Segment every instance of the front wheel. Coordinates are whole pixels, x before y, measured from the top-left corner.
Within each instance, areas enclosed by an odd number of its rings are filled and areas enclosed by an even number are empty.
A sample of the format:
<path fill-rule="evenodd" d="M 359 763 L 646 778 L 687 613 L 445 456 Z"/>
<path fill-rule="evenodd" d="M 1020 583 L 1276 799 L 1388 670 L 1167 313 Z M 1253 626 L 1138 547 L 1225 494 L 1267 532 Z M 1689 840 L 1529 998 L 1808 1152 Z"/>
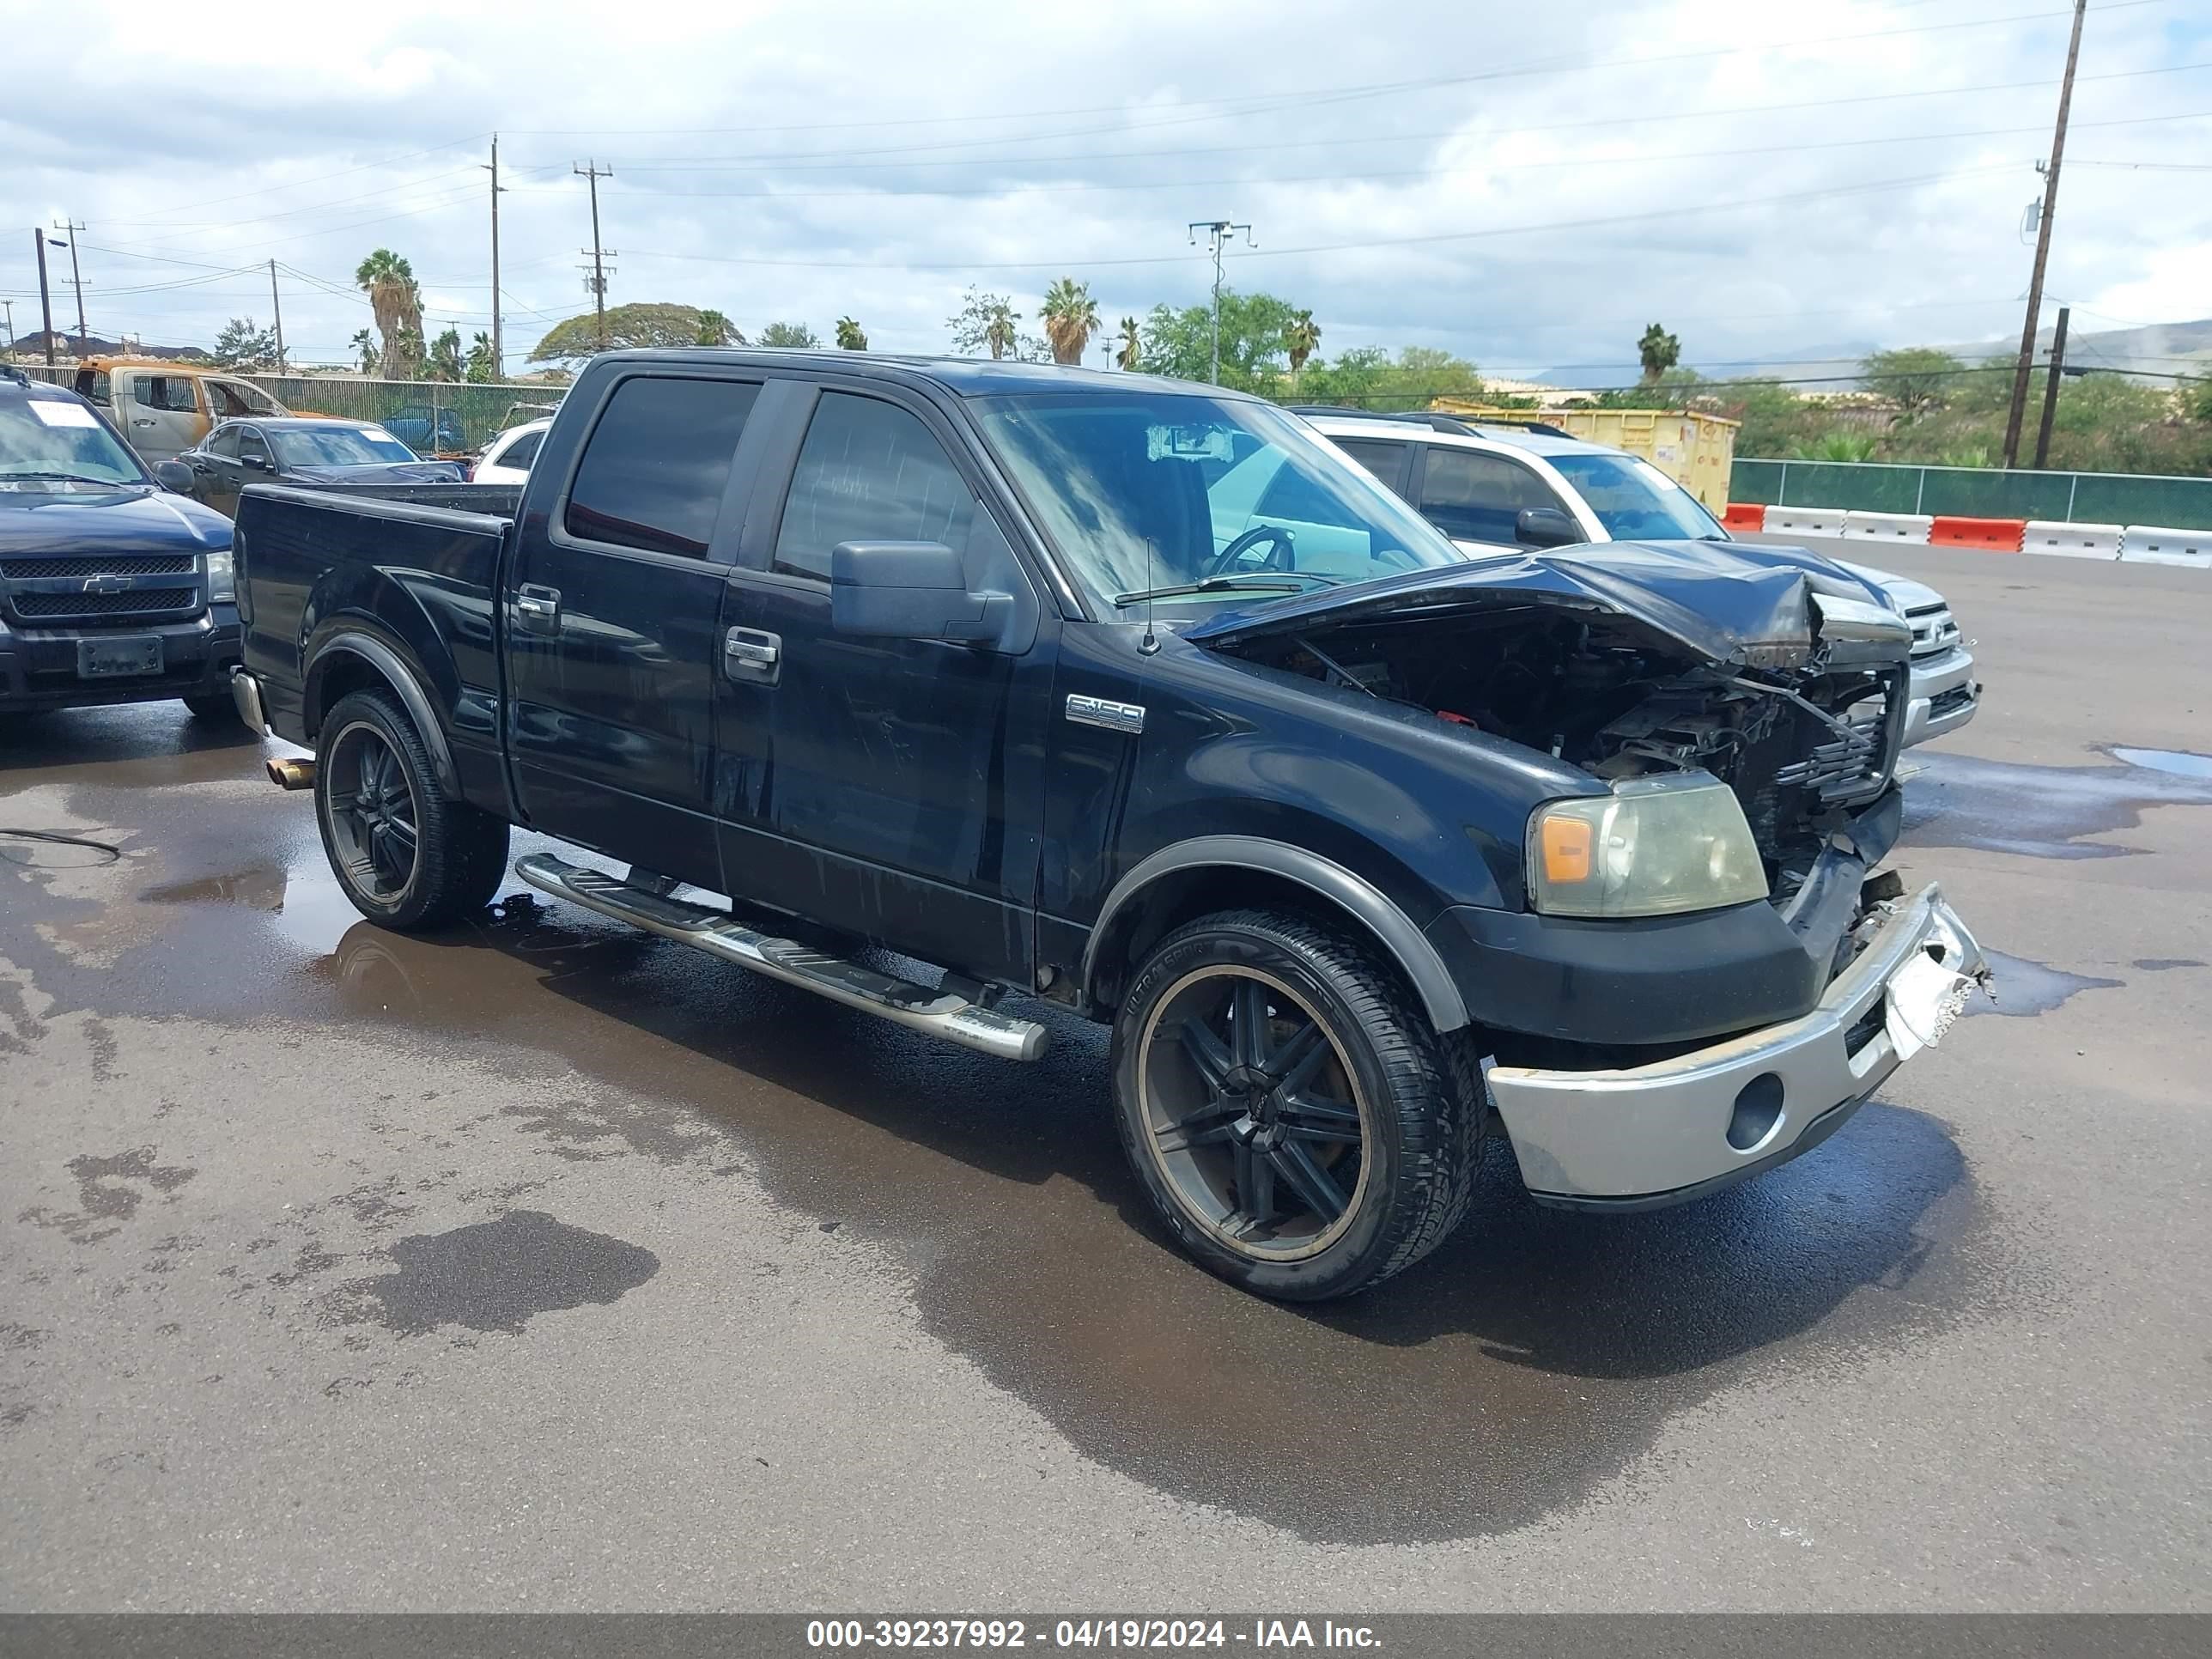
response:
<path fill-rule="evenodd" d="M 506 822 L 439 794 L 428 750 L 404 709 L 383 690 L 363 690 L 344 696 L 327 713 L 319 732 L 314 793 L 319 825 L 330 863 L 349 901 L 368 919 L 397 931 L 426 930 L 451 923 L 490 902 L 505 874 L 509 829 Z"/>
<path fill-rule="evenodd" d="M 1176 1239 L 1210 1271 L 1263 1295 L 1305 1301 L 1349 1294 L 1397 1273 L 1432 1250 L 1462 1219 L 1474 1188 L 1483 1111 L 1455 1079 L 1422 1011 L 1397 978 L 1350 939 L 1295 916 L 1240 910 L 1195 921 L 1162 940 L 1134 976 L 1116 1020 L 1113 1071 L 1121 1137 L 1139 1181 Z"/>

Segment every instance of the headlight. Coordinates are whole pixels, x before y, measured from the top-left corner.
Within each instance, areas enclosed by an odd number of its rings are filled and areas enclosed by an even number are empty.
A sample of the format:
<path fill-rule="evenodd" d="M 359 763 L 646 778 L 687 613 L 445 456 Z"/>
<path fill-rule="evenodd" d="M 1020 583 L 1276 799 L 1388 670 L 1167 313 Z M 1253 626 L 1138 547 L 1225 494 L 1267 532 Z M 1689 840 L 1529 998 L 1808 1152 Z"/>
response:
<path fill-rule="evenodd" d="M 1539 808 L 1531 817 L 1527 843 L 1532 908 L 1545 914 L 1607 918 L 1674 914 L 1712 908 L 1765 897 L 1769 890 L 1764 866 L 1747 820 L 1733 792 L 1717 780 L 1702 774 L 1677 777 L 1639 779 L 1616 784 L 1611 795 L 1558 801 Z"/>
<path fill-rule="evenodd" d="M 234 556 L 230 550 L 210 553 L 205 556 L 206 570 L 209 584 L 209 598 L 210 601 L 235 601 L 235 583 Z"/>

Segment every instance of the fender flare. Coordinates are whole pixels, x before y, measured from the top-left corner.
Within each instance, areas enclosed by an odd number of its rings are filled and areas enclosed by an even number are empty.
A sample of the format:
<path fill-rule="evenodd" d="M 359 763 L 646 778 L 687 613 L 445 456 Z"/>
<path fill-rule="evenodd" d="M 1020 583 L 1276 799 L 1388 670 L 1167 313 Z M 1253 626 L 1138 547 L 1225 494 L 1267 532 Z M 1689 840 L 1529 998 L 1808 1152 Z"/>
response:
<path fill-rule="evenodd" d="M 1471 1018 L 1460 989 L 1426 934 L 1387 896 L 1362 876 L 1303 848 L 1254 836 L 1225 835 L 1194 837 L 1155 851 L 1127 872 L 1109 891 L 1085 944 L 1081 982 L 1087 998 L 1097 982 L 1099 951 L 1115 916 L 1160 877 L 1204 866 L 1259 870 L 1301 884 L 1354 917 L 1373 933 L 1411 981 L 1433 1028 L 1439 1033 L 1467 1027 Z"/>
<path fill-rule="evenodd" d="M 311 689 L 333 657 L 349 654 L 360 658 L 377 670 L 399 697 L 428 750 L 435 779 L 442 793 L 452 798 L 459 798 L 459 775 L 446 735 L 416 672 L 386 641 L 363 629 L 350 628 L 337 630 L 317 646 L 307 664 L 303 679 Z M 322 711 L 318 710 L 318 729 Z"/>

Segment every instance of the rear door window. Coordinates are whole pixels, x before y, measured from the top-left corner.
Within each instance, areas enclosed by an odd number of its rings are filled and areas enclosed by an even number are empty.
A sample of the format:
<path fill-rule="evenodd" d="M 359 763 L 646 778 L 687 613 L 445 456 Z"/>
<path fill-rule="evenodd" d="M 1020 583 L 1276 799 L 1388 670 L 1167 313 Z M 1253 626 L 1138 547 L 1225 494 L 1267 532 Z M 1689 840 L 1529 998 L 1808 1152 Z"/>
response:
<path fill-rule="evenodd" d="M 493 465 L 526 471 L 530 468 L 541 445 L 544 434 L 541 432 L 532 432 L 514 441 L 495 460 Z"/>
<path fill-rule="evenodd" d="M 1412 444 L 1374 440 L 1336 438 L 1332 441 L 1350 457 L 1395 493 L 1403 495 L 1406 492 L 1407 465 L 1413 447 Z"/>
<path fill-rule="evenodd" d="M 894 404 L 853 394 L 826 391 L 820 398 L 800 451 L 779 530 L 772 568 L 788 574 L 828 580 L 832 549 L 845 541 L 919 541 L 940 543 L 957 550 L 965 547 L 978 505 L 974 493 L 937 440 L 916 416 Z"/>
<path fill-rule="evenodd" d="M 637 375 L 623 382 L 610 399 L 588 440 L 570 489 L 563 524 L 570 537 L 627 548 L 703 558 L 708 553 L 739 437 L 761 388 L 755 383 Z"/>
<path fill-rule="evenodd" d="M 239 453 L 240 430 L 234 426 L 226 426 L 216 430 L 205 446 L 209 453 L 220 458 L 234 459 Z"/>
<path fill-rule="evenodd" d="M 1521 510 L 1540 507 L 1565 508 L 1559 498 L 1532 471 L 1505 457 L 1437 444 L 1429 444 L 1419 507 L 1421 514 L 1451 538 L 1510 546 L 1517 544 L 1516 520 Z"/>

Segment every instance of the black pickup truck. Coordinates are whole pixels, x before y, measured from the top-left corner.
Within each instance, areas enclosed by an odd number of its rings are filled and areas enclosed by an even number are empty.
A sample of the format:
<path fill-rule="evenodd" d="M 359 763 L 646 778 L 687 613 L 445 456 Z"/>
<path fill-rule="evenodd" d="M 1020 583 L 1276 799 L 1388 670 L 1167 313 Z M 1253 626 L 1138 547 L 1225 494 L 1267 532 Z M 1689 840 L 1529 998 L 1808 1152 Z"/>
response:
<path fill-rule="evenodd" d="M 240 626 L 232 590 L 231 526 L 222 516 L 159 485 L 99 409 L 76 392 L 0 368 L 0 716 L 82 705 L 182 699 L 196 717 L 232 719 L 231 669 L 240 660 Z"/>
<path fill-rule="evenodd" d="M 280 781 L 311 786 L 331 866 L 362 913 L 395 928 L 434 927 L 487 902 L 504 878 L 511 823 L 594 850 L 625 873 L 534 854 L 515 866 L 532 886 L 848 1006 L 1014 1061 L 1044 1049 L 1041 998 L 1111 1024 L 1114 1105 L 1135 1173 L 1171 1231 L 1206 1267 L 1266 1294 L 1309 1299 L 1352 1291 L 1419 1260 L 1463 1218 L 1486 1133 L 1509 1134 L 1525 1185 L 1543 1202 L 1603 1211 L 1679 1202 L 1807 1150 L 1949 1021 L 1984 964 L 1972 934 L 1932 884 L 1913 896 L 1874 868 L 1894 841 L 1908 628 L 1860 580 L 1811 555 L 1734 544 L 1633 544 L 1471 561 L 1302 422 L 1253 398 L 1130 374 L 880 356 L 695 350 L 599 357 L 565 399 L 526 484 L 353 492 L 249 486 L 236 520 L 246 635 L 240 713 L 315 756 L 270 763 Z M 1263 497 L 1227 504 L 1214 486 L 1264 446 L 1284 455 Z"/>

